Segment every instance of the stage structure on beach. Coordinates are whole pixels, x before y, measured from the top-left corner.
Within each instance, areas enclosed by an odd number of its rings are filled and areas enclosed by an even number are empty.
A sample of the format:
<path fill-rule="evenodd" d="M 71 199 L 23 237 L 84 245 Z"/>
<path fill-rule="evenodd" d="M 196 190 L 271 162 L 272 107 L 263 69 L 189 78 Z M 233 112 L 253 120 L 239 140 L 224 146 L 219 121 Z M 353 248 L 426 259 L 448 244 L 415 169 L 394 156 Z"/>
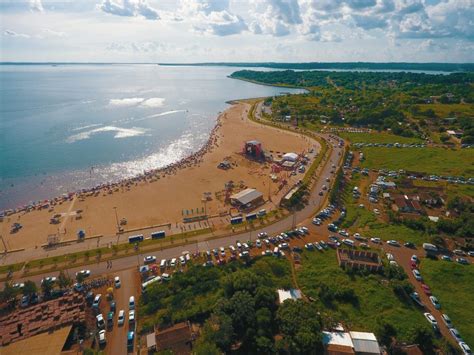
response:
<path fill-rule="evenodd" d="M 265 159 L 265 157 L 261 142 L 260 142 L 256 140 L 249 140 L 251 141 L 247 141 L 244 143 L 243 152 L 246 156 L 256 159 Z"/>

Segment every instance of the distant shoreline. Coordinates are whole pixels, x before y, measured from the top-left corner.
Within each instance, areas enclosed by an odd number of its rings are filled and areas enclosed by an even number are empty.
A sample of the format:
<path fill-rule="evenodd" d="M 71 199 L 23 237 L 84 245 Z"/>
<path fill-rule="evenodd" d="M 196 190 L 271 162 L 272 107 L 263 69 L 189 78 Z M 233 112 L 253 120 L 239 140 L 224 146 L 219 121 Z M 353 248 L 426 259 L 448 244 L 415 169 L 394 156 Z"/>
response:
<path fill-rule="evenodd" d="M 16 62 L 0 62 L 0 65 L 99 65 L 149 65 L 172 66 L 210 66 L 263 68 L 297 70 L 348 70 L 352 71 L 363 70 L 393 70 L 400 71 L 455 72 L 474 72 L 474 63 L 457 63 L 427 62 L 423 63 L 405 62 L 213 62 L 191 63 L 167 63 L 145 62 L 37 62 L 20 61 Z"/>

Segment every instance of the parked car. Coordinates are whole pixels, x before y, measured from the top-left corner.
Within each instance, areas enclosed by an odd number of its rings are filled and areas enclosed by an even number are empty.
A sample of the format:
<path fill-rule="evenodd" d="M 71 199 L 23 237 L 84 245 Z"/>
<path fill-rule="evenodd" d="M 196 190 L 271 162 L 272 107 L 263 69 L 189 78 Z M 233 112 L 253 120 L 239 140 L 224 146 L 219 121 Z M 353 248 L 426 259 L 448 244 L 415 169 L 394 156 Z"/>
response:
<path fill-rule="evenodd" d="M 411 261 L 413 261 L 417 263 L 419 262 L 419 260 L 417 256 L 418 255 L 412 255 L 411 257 Z"/>
<path fill-rule="evenodd" d="M 48 276 L 50 277 L 46 277 L 41 280 L 41 284 L 46 283 L 44 282 L 55 283 L 57 279 L 57 278 L 53 276 Z"/>
<path fill-rule="evenodd" d="M 118 325 L 120 326 L 124 324 L 125 317 L 125 313 L 124 310 L 120 310 L 118 316 Z"/>
<path fill-rule="evenodd" d="M 416 292 L 412 292 L 410 295 L 410 296 L 416 304 L 423 308 L 424 308 L 424 305 L 421 300 L 418 293 Z"/>
<path fill-rule="evenodd" d="M 463 340 L 460 334 L 457 329 L 453 328 L 450 328 L 449 331 L 450 333 L 457 342 L 462 342 Z"/>
<path fill-rule="evenodd" d="M 422 284 L 421 286 L 423 290 L 426 295 L 431 295 L 431 290 L 429 286 L 425 284 Z"/>
<path fill-rule="evenodd" d="M 414 276 L 417 281 L 421 281 L 422 279 L 422 277 L 418 269 L 414 269 L 412 272 Z"/>
<path fill-rule="evenodd" d="M 80 275 L 82 275 L 84 277 L 89 277 L 91 275 L 91 271 L 86 269 L 76 272 L 76 277 Z"/>
<path fill-rule="evenodd" d="M 399 241 L 394 240 L 388 240 L 387 243 L 388 244 L 392 246 L 398 246 L 401 245 L 397 242 Z"/>
<path fill-rule="evenodd" d="M 429 298 L 431 302 L 436 309 L 440 309 L 441 307 L 441 306 L 438 300 L 435 296 L 430 296 Z"/>
<path fill-rule="evenodd" d="M 405 242 L 404 245 L 405 247 L 410 248 L 415 248 L 415 244 L 411 242 Z"/>
<path fill-rule="evenodd" d="M 155 256 L 149 255 L 151 256 L 146 256 L 144 259 L 144 264 L 149 264 L 156 263 L 156 258 L 157 260 L 156 256 Z"/>
<path fill-rule="evenodd" d="M 441 317 L 443 321 L 448 328 L 449 330 L 449 328 L 453 328 L 453 325 L 451 320 L 448 315 L 444 314 L 442 314 Z"/>
<path fill-rule="evenodd" d="M 121 287 L 121 283 L 120 278 L 119 276 L 115 276 L 114 280 L 114 284 L 115 288 L 119 288 Z"/>
<path fill-rule="evenodd" d="M 134 296 L 130 296 L 129 301 L 129 308 L 130 310 L 134 310 L 135 308 L 135 301 Z"/>
<path fill-rule="evenodd" d="M 100 330 L 98 336 L 99 334 L 99 344 L 103 346 L 104 345 L 106 344 L 106 331 L 104 330 Z"/>
<path fill-rule="evenodd" d="M 436 320 L 432 314 L 427 312 L 428 313 L 424 313 L 424 315 L 425 317 L 432 326 L 436 331 L 439 329 L 438 326 L 438 324 Z"/>
<path fill-rule="evenodd" d="M 28 307 L 29 303 L 29 296 L 25 295 L 24 296 L 23 295 L 21 299 L 20 306 L 21 308 L 25 308 Z"/>
<path fill-rule="evenodd" d="M 442 255 L 441 259 L 445 261 L 452 261 L 451 257 L 447 255 Z"/>
<path fill-rule="evenodd" d="M 129 321 L 130 323 L 134 323 L 135 321 L 135 312 L 134 310 L 130 310 L 129 313 Z"/>
<path fill-rule="evenodd" d="M 101 301 L 101 294 L 97 294 L 95 297 L 93 302 L 92 305 L 93 308 L 98 309 Z"/>
<path fill-rule="evenodd" d="M 461 257 L 460 258 L 456 258 L 456 262 L 458 262 L 460 264 L 464 265 L 468 265 L 469 263 L 470 262 L 466 259 Z"/>
<path fill-rule="evenodd" d="M 464 355 L 472 355 L 472 352 L 470 348 L 467 344 L 468 343 L 463 342 L 459 342 L 458 344 L 461 349 Z"/>
<path fill-rule="evenodd" d="M 377 237 L 373 237 L 369 239 L 371 240 L 370 241 L 376 244 L 380 244 L 381 243 L 381 239 Z"/>
<path fill-rule="evenodd" d="M 101 329 L 105 329 L 105 322 L 102 314 L 98 314 L 96 317 L 96 323 L 98 328 Z"/>

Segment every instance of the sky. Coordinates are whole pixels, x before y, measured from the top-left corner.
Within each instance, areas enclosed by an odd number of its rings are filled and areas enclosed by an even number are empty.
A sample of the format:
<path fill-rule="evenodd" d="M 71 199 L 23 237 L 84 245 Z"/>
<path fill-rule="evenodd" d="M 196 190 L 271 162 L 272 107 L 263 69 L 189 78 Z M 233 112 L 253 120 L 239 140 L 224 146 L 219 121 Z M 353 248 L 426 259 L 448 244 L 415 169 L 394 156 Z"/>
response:
<path fill-rule="evenodd" d="M 408 62 L 474 62 L 474 0 L 71 0 L 59 1 L 37 0 L 0 0 L 0 61 L 57 62 L 174 62 L 186 63 L 219 61 L 224 62 L 250 62 L 269 61 L 284 62 L 333 61 Z"/>

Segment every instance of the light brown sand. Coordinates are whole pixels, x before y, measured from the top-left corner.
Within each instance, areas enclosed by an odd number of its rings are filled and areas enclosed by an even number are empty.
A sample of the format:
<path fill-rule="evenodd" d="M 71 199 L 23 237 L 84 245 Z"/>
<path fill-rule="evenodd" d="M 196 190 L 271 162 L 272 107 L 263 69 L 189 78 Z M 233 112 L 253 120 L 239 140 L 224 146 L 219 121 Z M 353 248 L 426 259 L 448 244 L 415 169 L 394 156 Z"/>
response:
<path fill-rule="evenodd" d="M 60 230 L 61 240 L 74 239 L 79 229 L 84 229 L 89 236 L 99 234 L 110 235 L 116 232 L 115 206 L 119 219 L 125 217 L 128 222 L 125 228 L 129 229 L 165 223 L 171 223 L 175 226 L 177 222 L 182 222 L 182 209 L 201 209 L 204 205 L 202 201 L 204 192 L 212 192 L 212 200 L 207 203 L 207 211 L 209 215 L 228 211 L 230 206 L 225 204 L 216 197 L 216 193 L 223 191 L 225 183 L 232 179 L 236 184 L 242 181 L 245 186 L 255 188 L 262 192 L 266 201 L 269 195 L 270 165 L 251 161 L 240 154 L 245 141 L 255 139 L 260 141 L 266 151 L 303 153 L 313 147 L 319 148 L 315 142 L 296 134 L 257 124 L 248 120 L 247 116 L 250 105 L 239 103 L 226 110 L 220 117 L 221 126 L 216 131 L 216 145 L 205 154 L 201 162 L 193 166 L 184 168 L 161 178 L 153 182 L 145 181 L 139 182 L 128 190 L 124 188 L 112 194 L 101 193 L 95 197 L 75 198 L 73 202 L 68 201 L 56 206 L 53 212 L 39 210 L 26 213 L 18 213 L 11 216 L 2 223 L 2 233 L 9 249 L 22 248 L 31 248 L 46 243 L 48 234 L 55 234 Z M 76 220 L 74 216 L 63 218 L 61 224 L 53 225 L 48 222 L 53 214 L 79 210 L 83 210 L 82 219 Z M 218 163 L 227 158 L 238 166 L 226 171 L 217 168 Z M 280 183 L 271 183 L 272 198 L 273 202 L 278 201 L 283 193 L 276 194 Z M 17 234 L 10 234 L 9 229 L 12 223 L 18 221 L 24 226 Z M 291 177 L 289 185 L 295 182 L 301 177 Z M 280 177 L 288 177 L 287 172 Z M 4 247 L 0 244 L 0 251 Z"/>

